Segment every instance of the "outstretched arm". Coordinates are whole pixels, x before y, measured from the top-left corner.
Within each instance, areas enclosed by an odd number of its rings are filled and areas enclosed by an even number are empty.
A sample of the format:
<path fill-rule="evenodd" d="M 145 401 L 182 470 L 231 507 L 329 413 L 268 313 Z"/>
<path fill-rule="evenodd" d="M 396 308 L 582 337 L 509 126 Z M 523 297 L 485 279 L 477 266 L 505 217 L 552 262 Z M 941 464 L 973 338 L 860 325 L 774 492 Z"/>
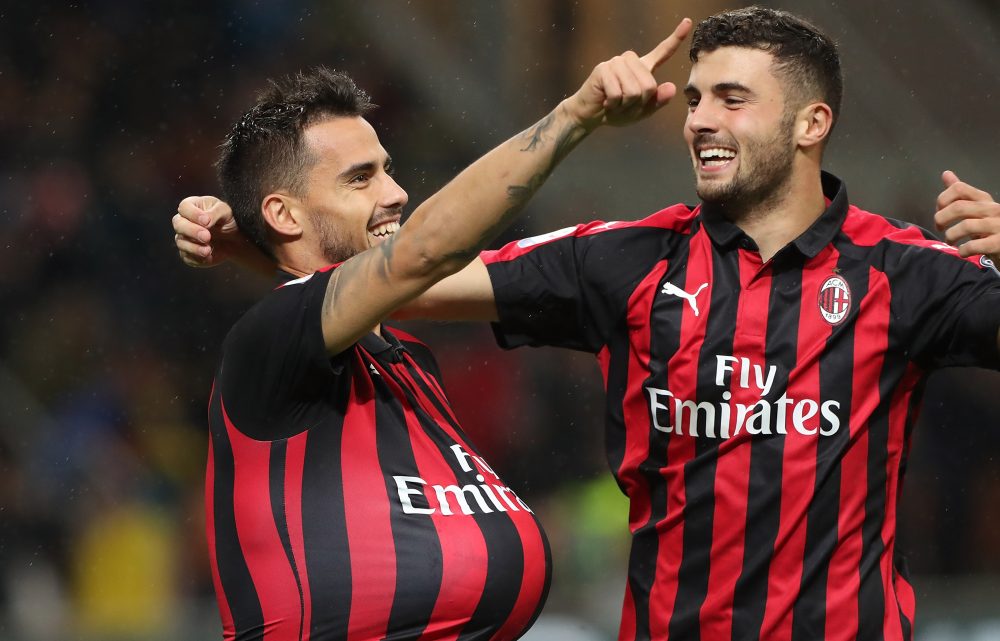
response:
<path fill-rule="evenodd" d="M 596 127 L 606 124 L 623 125 L 641 120 L 664 106 L 677 92 L 673 83 L 658 83 L 652 73 L 674 53 L 692 25 L 686 18 L 668 38 L 642 58 L 631 51 L 598 65 L 578 91 L 532 127 L 492 150 L 415 210 L 405 225 L 391 239 L 346 261 L 332 276 L 324 305 L 323 324 L 327 348 L 334 353 L 343 350 L 386 316 L 426 291 L 425 299 L 402 315 L 410 317 L 489 319 L 497 316 L 485 268 L 479 261 L 459 273 L 513 218 L 545 180 L 559 161 Z M 202 263 L 216 251 L 204 247 L 215 242 L 187 223 L 196 222 L 183 214 L 174 220 L 178 247 L 186 263 Z M 430 291 L 430 286 L 455 273 Z"/>
<path fill-rule="evenodd" d="M 981 254 L 989 258 L 995 267 L 1000 269 L 1000 203 L 995 202 L 991 195 L 964 182 L 952 171 L 946 171 L 941 175 L 945 188 L 937 198 L 937 211 L 934 218 L 937 228 L 944 233 L 946 240 L 957 247 L 959 254 L 965 257 Z M 1000 330 L 998 330 L 997 346 L 1000 351 Z"/>

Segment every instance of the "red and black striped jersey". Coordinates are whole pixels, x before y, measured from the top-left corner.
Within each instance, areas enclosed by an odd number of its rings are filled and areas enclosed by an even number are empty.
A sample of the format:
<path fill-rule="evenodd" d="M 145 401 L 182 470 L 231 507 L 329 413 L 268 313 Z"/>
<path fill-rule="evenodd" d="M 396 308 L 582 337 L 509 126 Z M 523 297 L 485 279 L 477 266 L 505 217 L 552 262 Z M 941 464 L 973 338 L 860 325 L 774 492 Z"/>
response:
<path fill-rule="evenodd" d="M 206 490 L 207 530 L 211 562 L 225 639 L 270 641 L 516 639 L 530 626 L 544 603 L 550 576 L 550 553 L 543 531 L 530 509 L 500 479 L 464 435 L 450 407 L 430 350 L 398 329 L 369 335 L 335 358 L 326 354 L 321 327 L 321 310 L 330 270 L 283 284 L 245 314 L 227 336 L 210 401 L 210 444 Z"/>
<path fill-rule="evenodd" d="M 496 328 L 501 346 L 557 345 L 597 353 L 606 386 L 607 458 L 619 484 L 630 499 L 631 553 L 620 640 L 722 640 L 911 639 L 915 598 L 895 549 L 896 516 L 910 440 L 927 371 L 944 366 L 969 364 L 999 369 L 1000 275 L 982 258 L 967 260 L 920 229 L 851 207 L 841 181 L 823 174 L 828 208 L 806 232 L 764 263 L 753 241 L 716 211 L 676 205 L 637 222 L 591 223 L 516 242 L 485 255 L 501 319 Z"/>

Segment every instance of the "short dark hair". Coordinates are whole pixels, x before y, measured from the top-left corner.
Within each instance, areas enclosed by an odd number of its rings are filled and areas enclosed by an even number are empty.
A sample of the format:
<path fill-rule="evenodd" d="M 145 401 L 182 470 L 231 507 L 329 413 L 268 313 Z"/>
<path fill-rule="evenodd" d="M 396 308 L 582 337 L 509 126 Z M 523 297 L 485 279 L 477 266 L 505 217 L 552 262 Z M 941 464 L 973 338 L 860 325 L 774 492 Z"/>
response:
<path fill-rule="evenodd" d="M 283 187 L 295 193 L 301 190 L 306 170 L 313 162 L 303 144 L 302 133 L 308 126 L 330 118 L 362 116 L 375 107 L 367 93 L 360 89 L 347 74 L 321 66 L 268 82 L 268 87 L 258 95 L 257 101 L 234 125 L 222 144 L 219 158 L 216 164 L 224 197 L 231 207 L 239 229 L 261 250 L 273 258 L 273 249 L 261 211 L 262 200 L 268 194 Z"/>
<path fill-rule="evenodd" d="M 843 92 L 843 79 L 838 51 L 833 40 L 807 21 L 788 12 L 755 6 L 715 14 L 699 23 L 694 31 L 689 55 L 692 62 L 696 62 L 701 52 L 710 52 L 726 46 L 756 48 L 771 53 L 787 87 L 799 94 L 804 101 L 819 98 L 832 109 L 834 124 L 839 117 Z"/>

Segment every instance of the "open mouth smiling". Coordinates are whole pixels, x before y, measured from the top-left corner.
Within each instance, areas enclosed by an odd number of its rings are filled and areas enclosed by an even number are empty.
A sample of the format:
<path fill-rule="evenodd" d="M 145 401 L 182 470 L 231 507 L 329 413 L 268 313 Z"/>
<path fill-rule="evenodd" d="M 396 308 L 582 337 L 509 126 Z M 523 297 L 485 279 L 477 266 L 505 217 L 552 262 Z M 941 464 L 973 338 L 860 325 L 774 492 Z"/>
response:
<path fill-rule="evenodd" d="M 727 166 L 736 158 L 737 154 L 735 150 L 724 147 L 712 146 L 714 147 L 705 147 L 698 150 L 698 157 L 701 168 L 711 170 L 721 169 Z"/>
<path fill-rule="evenodd" d="M 369 238 L 369 245 L 373 246 L 385 241 L 400 229 L 400 216 L 397 215 L 389 218 L 384 218 L 368 227 L 367 231 Z"/>

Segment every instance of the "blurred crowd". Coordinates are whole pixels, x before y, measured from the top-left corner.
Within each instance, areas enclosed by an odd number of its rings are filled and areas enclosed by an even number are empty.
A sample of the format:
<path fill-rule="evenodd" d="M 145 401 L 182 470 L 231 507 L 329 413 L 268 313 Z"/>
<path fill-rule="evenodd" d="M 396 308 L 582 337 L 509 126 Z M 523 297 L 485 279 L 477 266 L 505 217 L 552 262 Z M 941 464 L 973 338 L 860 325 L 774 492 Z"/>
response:
<path fill-rule="evenodd" d="M 381 105 L 373 118 L 415 204 L 485 148 L 463 138 L 448 115 L 425 103 L 405 74 L 364 44 L 365 35 L 345 10 L 342 19 L 315 18 L 320 3 L 214 2 L 129 3 L 108 0 L 86 3 L 20 3 L 0 11 L 0 315 L 0 638 L 13 640 L 207 638 L 218 626 L 203 535 L 203 477 L 206 454 L 205 406 L 222 339 L 231 324 L 270 283 L 226 266 L 207 273 L 182 267 L 173 249 L 170 218 L 181 196 L 213 192 L 215 147 L 264 78 L 320 62 L 350 71 Z M 506 479 L 539 513 L 552 540 L 556 566 L 550 610 L 617 615 L 624 578 L 626 506 L 603 463 L 600 379 L 592 357 L 551 351 L 499 352 L 488 328 L 432 324 L 409 327 L 434 347 L 452 398 L 467 430 Z M 944 376 L 931 385 L 907 482 L 901 526 L 916 574 L 1000 573 L 1000 404 L 1000 377 L 980 371 Z M 544 215 L 511 233 L 545 232 Z"/>

